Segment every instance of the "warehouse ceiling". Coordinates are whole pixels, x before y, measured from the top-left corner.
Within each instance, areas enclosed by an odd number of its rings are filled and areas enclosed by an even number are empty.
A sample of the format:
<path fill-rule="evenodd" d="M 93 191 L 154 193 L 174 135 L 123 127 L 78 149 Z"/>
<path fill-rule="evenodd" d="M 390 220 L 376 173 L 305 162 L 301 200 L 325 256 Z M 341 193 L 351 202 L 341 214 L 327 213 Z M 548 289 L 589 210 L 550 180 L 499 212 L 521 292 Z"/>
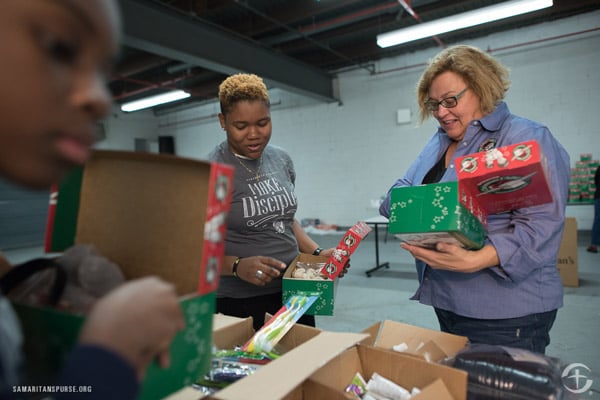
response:
<path fill-rule="evenodd" d="M 373 61 L 431 47 L 442 48 L 445 44 L 467 40 L 497 32 L 567 17 L 600 9 L 600 2 L 596 0 L 554 0 L 553 7 L 520 16 L 385 49 L 379 48 L 375 42 L 378 34 L 495 4 L 503 1 L 369 0 L 119 0 L 124 18 L 124 48 L 109 87 L 117 104 L 176 89 L 188 91 L 192 97 L 174 104 L 155 107 L 155 113 L 162 113 L 216 99 L 219 83 L 229 74 L 242 71 L 255 73 L 263 77 L 269 86 L 307 95 L 325 101 L 336 101 L 332 80 L 337 72 L 352 69 L 362 69 L 375 73 Z"/>

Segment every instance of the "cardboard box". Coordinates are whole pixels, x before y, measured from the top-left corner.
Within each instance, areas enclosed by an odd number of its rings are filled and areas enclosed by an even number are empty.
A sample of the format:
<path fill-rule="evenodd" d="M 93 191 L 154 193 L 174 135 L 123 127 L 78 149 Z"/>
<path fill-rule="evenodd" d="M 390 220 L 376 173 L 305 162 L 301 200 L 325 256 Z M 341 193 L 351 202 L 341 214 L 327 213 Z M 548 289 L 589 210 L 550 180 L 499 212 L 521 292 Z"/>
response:
<path fill-rule="evenodd" d="M 323 331 L 316 336 L 291 350 L 282 357 L 273 361 L 262 367 L 253 374 L 223 389 L 208 398 L 212 400 L 247 400 L 253 398 L 259 398 L 263 400 L 292 400 L 311 399 L 311 397 L 303 397 L 302 390 L 302 383 L 318 369 L 347 349 L 366 339 L 369 335 L 357 333 L 343 333 Z"/>
<path fill-rule="evenodd" d="M 479 211 L 478 202 L 472 198 L 465 198 L 459 199 L 458 182 L 439 183 L 415 186 L 394 188 L 391 193 L 390 213 L 388 231 L 393 234 L 401 240 L 411 244 L 433 248 L 437 242 L 443 241 L 469 248 L 477 249 L 482 247 L 486 235 L 485 222 L 485 215 Z M 465 204 L 470 204 L 471 212 Z"/>
<path fill-rule="evenodd" d="M 213 317 L 213 340 L 214 346 L 218 349 L 232 349 L 245 343 L 254 335 L 253 322 L 251 317 L 245 318 L 239 318 L 216 313 Z M 276 351 L 284 357 L 290 351 L 310 340 L 322 332 L 322 331 L 316 328 L 299 324 L 295 324 L 286 334 L 281 340 L 276 347 Z M 170 395 L 167 399 L 172 400 L 195 400 L 206 397 L 198 389 L 188 386 Z M 265 321 L 271 318 L 271 314 L 265 314 Z M 239 385 L 245 378 L 231 385 L 232 386 Z"/>
<path fill-rule="evenodd" d="M 552 194 L 547 180 L 546 161 L 537 142 L 533 140 L 472 154 L 455 159 L 455 165 L 461 194 L 465 192 L 477 198 L 488 215 L 551 202 Z"/>
<path fill-rule="evenodd" d="M 298 262 L 315 263 L 327 263 L 327 257 L 310 255 L 301 253 L 294 259 L 284 274 L 282 285 L 282 303 L 284 303 L 291 297 L 297 294 L 302 293 L 318 294 L 319 298 L 315 302 L 307 311 L 305 314 L 312 315 L 333 315 L 334 307 L 334 280 L 330 279 L 324 279 L 318 280 L 293 278 L 293 274 Z"/>
<path fill-rule="evenodd" d="M 558 255 L 558 268 L 564 286 L 579 287 L 578 268 L 578 242 L 577 219 L 568 216 L 565 220 L 565 224 L 562 241 L 560 247 Z"/>
<path fill-rule="evenodd" d="M 467 337 L 447 333 L 388 320 L 378 322 L 362 331 L 368 333 L 370 337 L 365 344 L 384 349 L 391 350 L 393 347 L 402 343 L 406 343 L 406 350 L 402 353 L 433 362 L 439 362 L 448 357 L 453 356 L 466 347 L 468 341 Z"/>
<path fill-rule="evenodd" d="M 356 400 L 357 398 L 347 393 L 341 392 L 340 390 L 315 381 L 309 378 L 300 386 L 296 388 L 286 396 L 283 400 Z M 429 384 L 420 394 L 411 397 L 411 400 L 448 400 L 453 399 L 451 394 L 441 379 L 436 379 L 433 383 Z"/>
<path fill-rule="evenodd" d="M 398 384 L 410 391 L 414 386 L 422 390 L 419 399 L 425 399 L 440 400 L 444 399 L 465 400 L 467 393 L 467 372 L 422 360 L 400 353 L 396 353 L 360 344 L 345 351 L 310 376 L 309 380 L 315 381 L 338 392 L 338 396 L 329 398 L 334 399 L 352 399 L 344 390 L 358 371 L 367 381 L 376 372 Z M 438 380 L 443 381 L 443 387 L 439 384 Z"/>
<path fill-rule="evenodd" d="M 245 343 L 255 334 L 251 317 L 245 318 L 238 318 L 226 316 L 230 322 L 224 325 L 215 319 L 216 327 L 213 331 L 213 342 L 216 348 L 221 349 L 232 349 Z M 315 337 L 323 332 L 320 329 L 300 324 L 294 324 L 290 330 L 283 337 L 277 345 L 275 351 L 279 354 L 283 355 Z M 268 313 L 266 319 L 271 317 Z M 222 319 L 223 317 L 216 317 Z"/>
<path fill-rule="evenodd" d="M 119 265 L 128 280 L 154 274 L 174 284 L 180 296 L 186 323 L 185 329 L 176 335 L 171 346 L 171 367 L 162 370 L 155 362 L 150 365 L 141 387 L 139 399 L 159 398 L 193 382 L 210 367 L 212 348 L 212 327 L 216 289 L 218 284 L 220 261 L 223 255 L 224 216 L 229 208 L 233 170 L 227 166 L 163 155 L 109 151 L 95 151 L 84 169 L 81 187 L 78 209 L 75 243 L 93 243 L 100 253 Z M 25 350 L 32 363 L 27 368 L 33 372 L 34 383 L 51 382 L 51 377 L 59 368 L 65 355 L 75 342 L 84 317 L 51 309 L 15 304 L 22 321 L 25 338 Z M 47 228 L 51 231 L 62 223 L 55 218 Z M 63 201 L 58 193 L 58 204 Z M 52 200 L 51 208 L 57 206 Z"/>

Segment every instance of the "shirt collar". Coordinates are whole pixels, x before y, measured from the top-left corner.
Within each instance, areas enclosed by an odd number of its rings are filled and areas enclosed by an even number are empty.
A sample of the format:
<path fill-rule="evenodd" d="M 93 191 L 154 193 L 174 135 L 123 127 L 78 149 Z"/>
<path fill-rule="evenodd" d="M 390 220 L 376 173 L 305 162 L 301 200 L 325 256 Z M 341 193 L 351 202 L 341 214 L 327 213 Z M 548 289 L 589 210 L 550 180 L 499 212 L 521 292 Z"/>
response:
<path fill-rule="evenodd" d="M 510 114 L 507 104 L 504 102 L 500 102 L 496 108 L 489 114 L 485 116 L 478 120 L 471 121 L 470 125 L 476 124 L 480 125 L 486 131 L 490 133 L 495 132 L 500 130 L 504 121 Z M 441 138 L 442 136 L 444 141 L 449 143 L 451 140 L 447 135 L 445 131 L 439 126 L 438 127 L 437 133 Z M 470 134 L 468 129 L 467 132 L 467 136 L 473 136 L 472 130 Z"/>
<path fill-rule="evenodd" d="M 494 132 L 500 129 L 504 121 L 510 114 L 507 104 L 505 102 L 501 102 L 491 113 L 485 116 L 478 121 L 485 130 Z"/>

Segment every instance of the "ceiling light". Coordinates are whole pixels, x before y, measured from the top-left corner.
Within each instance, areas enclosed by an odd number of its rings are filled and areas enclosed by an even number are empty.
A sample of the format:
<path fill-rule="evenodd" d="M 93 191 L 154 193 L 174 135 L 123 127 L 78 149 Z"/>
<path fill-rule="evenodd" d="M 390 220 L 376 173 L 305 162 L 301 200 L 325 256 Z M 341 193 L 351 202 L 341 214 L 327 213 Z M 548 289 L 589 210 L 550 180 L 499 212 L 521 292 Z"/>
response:
<path fill-rule="evenodd" d="M 522 14 L 549 7 L 553 5 L 553 0 L 513 0 L 471 11 L 429 22 L 423 23 L 410 27 L 378 35 L 377 40 L 378 46 L 384 48 L 440 34 L 473 26 Z"/>
<path fill-rule="evenodd" d="M 163 104 L 190 97 L 190 94 L 181 90 L 177 90 L 162 94 L 145 98 L 138 100 L 125 103 L 121 105 L 121 110 L 125 112 L 131 112 L 151 107 L 158 105 Z"/>

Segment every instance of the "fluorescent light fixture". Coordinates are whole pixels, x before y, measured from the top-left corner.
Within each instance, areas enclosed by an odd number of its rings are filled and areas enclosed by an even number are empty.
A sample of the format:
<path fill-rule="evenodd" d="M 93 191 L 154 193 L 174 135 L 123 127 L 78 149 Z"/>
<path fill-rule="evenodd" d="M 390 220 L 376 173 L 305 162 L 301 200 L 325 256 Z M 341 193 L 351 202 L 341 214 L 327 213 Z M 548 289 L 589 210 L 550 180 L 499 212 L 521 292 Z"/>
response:
<path fill-rule="evenodd" d="M 163 104 L 190 97 L 190 94 L 181 90 L 177 90 L 162 94 L 145 98 L 138 100 L 130 102 L 125 103 L 121 105 L 121 110 L 125 112 L 131 112 L 151 107 L 158 105 Z"/>
<path fill-rule="evenodd" d="M 550 7 L 554 4 L 552 0 L 513 0 L 475 10 L 443 18 L 434 21 L 423 23 L 410 27 L 378 35 L 377 40 L 378 46 L 384 48 L 452 31 L 461 29 L 534 11 L 544 8 Z"/>

